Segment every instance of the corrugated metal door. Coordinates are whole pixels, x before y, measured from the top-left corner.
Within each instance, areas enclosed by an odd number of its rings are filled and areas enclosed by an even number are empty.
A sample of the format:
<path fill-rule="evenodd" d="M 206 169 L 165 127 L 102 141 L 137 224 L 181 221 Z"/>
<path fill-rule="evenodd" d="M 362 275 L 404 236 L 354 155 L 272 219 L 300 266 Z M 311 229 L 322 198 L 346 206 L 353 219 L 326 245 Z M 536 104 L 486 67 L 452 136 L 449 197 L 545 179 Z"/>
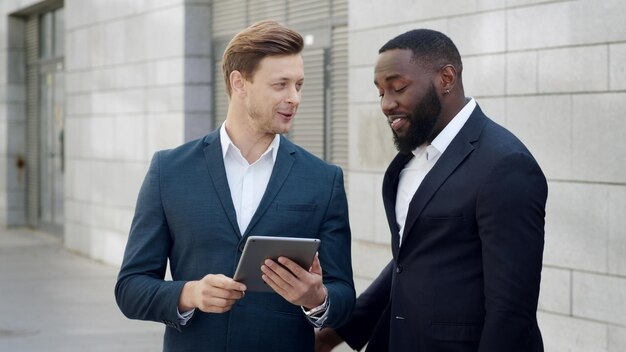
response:
<path fill-rule="evenodd" d="M 231 36 L 247 26 L 247 0 L 214 0 L 213 3 L 212 28 L 212 37 L 217 38 L 224 36 Z"/>
<path fill-rule="evenodd" d="M 329 75 L 331 91 L 330 97 L 331 113 L 329 120 L 330 150 L 328 156 L 328 161 L 341 166 L 346 169 L 348 165 L 348 30 L 346 25 L 342 27 L 337 27 L 332 29 L 332 38 L 331 57 L 332 69 Z"/>
<path fill-rule="evenodd" d="M 251 24 L 262 20 L 271 19 L 283 23 L 286 21 L 287 0 L 249 0 L 248 5 L 248 23 Z"/>
<path fill-rule="evenodd" d="M 305 23 L 308 24 L 312 23 L 323 24 L 329 20 L 330 16 L 331 0 L 318 0 L 314 1 L 306 0 L 289 0 L 287 4 L 287 18 L 289 25 L 296 25 Z"/>
<path fill-rule="evenodd" d="M 315 50 L 305 50 L 302 55 L 304 62 L 305 79 L 302 91 L 302 99 L 291 129 L 288 136 L 293 142 L 308 150 L 308 151 L 321 158 L 325 158 L 325 65 L 325 49 L 317 49 Z"/>
<path fill-rule="evenodd" d="M 228 109 L 229 102 L 225 87 L 225 83 L 223 78 L 222 67 L 221 68 L 222 62 L 221 57 L 215 59 L 214 76 L 215 81 L 214 88 L 214 128 L 218 128 L 225 121 Z"/>

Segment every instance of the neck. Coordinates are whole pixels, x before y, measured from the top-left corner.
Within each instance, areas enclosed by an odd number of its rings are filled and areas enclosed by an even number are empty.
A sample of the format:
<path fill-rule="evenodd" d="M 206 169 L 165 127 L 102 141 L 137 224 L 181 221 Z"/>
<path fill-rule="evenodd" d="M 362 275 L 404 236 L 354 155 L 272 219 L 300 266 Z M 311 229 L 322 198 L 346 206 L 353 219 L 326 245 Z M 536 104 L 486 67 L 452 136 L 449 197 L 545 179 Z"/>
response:
<path fill-rule="evenodd" d="M 451 93 L 451 96 L 447 97 L 447 101 L 442 101 L 442 106 L 439 120 L 436 125 L 433 131 L 431 138 L 429 138 L 429 143 L 437 137 L 437 136 L 449 123 L 463 108 L 468 101 L 465 97 L 463 92 L 460 92 L 460 94 Z"/>
<path fill-rule="evenodd" d="M 243 157 L 251 164 L 258 160 L 267 149 L 275 137 L 275 134 L 261 132 L 254 129 L 248 121 L 244 122 L 234 121 L 236 120 L 229 115 L 225 123 L 226 132 L 234 145 L 239 149 Z"/>

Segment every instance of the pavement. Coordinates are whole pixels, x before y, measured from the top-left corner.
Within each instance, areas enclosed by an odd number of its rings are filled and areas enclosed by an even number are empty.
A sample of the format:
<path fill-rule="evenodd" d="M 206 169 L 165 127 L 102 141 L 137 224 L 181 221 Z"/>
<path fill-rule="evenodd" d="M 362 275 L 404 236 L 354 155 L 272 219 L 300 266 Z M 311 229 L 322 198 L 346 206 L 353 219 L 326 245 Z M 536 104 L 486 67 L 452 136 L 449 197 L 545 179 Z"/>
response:
<path fill-rule="evenodd" d="M 164 327 L 162 323 L 131 320 L 123 316 L 115 303 L 114 290 L 118 267 L 96 261 L 64 249 L 60 238 L 44 233 L 28 229 L 7 229 L 0 227 L 0 352 L 123 352 L 162 351 L 162 338 Z M 346 352 L 351 351 L 347 345 L 343 344 L 333 351 Z"/>
<path fill-rule="evenodd" d="M 63 249 L 61 239 L 47 234 L 26 229 L 0 229 L 0 352 L 20 352 L 43 351 L 49 352 L 132 351 L 162 351 L 163 325 L 159 323 L 130 320 L 123 316 L 115 303 L 114 288 L 118 267 L 98 262 Z"/>

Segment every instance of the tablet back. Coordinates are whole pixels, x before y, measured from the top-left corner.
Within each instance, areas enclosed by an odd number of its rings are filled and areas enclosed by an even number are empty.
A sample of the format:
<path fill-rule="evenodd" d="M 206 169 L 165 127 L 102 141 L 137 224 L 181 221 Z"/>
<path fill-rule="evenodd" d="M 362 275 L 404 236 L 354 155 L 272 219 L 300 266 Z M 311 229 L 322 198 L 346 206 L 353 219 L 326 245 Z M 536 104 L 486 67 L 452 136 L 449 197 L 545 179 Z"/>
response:
<path fill-rule="evenodd" d="M 263 281 L 261 267 L 265 259 L 271 259 L 275 261 L 281 256 L 291 259 L 306 270 L 310 268 L 320 243 L 319 239 L 306 238 L 286 237 L 250 236 L 247 240 L 241 258 L 239 262 L 233 279 L 247 285 L 247 291 L 268 292 L 273 292 L 272 288 Z"/>

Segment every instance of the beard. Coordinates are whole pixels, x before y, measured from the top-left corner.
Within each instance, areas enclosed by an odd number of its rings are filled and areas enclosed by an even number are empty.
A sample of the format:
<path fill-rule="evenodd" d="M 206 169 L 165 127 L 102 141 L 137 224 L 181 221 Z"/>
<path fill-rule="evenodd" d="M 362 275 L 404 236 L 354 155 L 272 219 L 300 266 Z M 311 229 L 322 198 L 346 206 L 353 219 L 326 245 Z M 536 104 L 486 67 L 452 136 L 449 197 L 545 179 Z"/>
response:
<path fill-rule="evenodd" d="M 392 130 L 394 139 L 394 143 L 398 151 L 403 154 L 408 154 L 418 147 L 429 141 L 433 133 L 436 123 L 438 122 L 441 111 L 441 102 L 437 95 L 435 87 L 431 83 L 431 88 L 422 98 L 418 103 L 411 114 L 407 118 L 410 123 L 405 135 L 399 136 L 396 132 Z"/>
<path fill-rule="evenodd" d="M 289 132 L 289 127 L 282 127 L 275 124 L 273 116 L 275 113 L 274 111 L 268 112 L 263 111 L 259 106 L 252 104 L 248 109 L 249 122 L 254 129 L 259 132 L 271 134 L 281 134 Z"/>

